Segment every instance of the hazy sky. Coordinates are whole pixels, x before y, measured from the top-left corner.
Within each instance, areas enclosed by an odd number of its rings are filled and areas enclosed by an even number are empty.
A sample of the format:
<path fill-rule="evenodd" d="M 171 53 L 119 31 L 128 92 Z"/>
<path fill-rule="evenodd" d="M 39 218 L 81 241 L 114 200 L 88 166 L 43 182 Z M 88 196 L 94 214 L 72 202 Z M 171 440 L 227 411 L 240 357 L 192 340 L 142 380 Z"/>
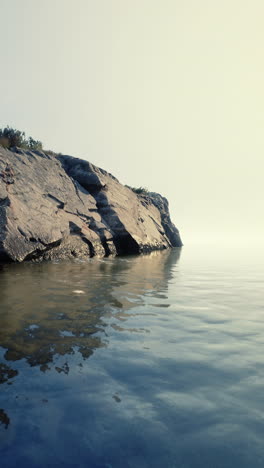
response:
<path fill-rule="evenodd" d="M 194 239 L 238 237 L 250 245 L 251 239 L 263 238 L 264 118 L 264 0 L 15 0 L 0 0 L 1 89 L 0 126 L 11 125 L 44 142 L 45 148 L 82 157 L 114 174 L 121 182 L 134 186 L 144 186 L 169 198 L 172 218 L 180 230 L 185 244 Z"/>

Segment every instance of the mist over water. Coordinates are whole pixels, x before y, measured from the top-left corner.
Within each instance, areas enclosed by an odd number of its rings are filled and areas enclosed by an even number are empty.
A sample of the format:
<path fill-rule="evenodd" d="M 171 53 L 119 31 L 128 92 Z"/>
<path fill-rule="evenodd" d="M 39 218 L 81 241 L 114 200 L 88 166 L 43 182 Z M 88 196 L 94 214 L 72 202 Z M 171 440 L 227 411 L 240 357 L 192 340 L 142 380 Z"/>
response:
<path fill-rule="evenodd" d="M 22 467 L 140 468 L 153 467 L 183 468 L 226 467 L 262 467 L 264 462 L 263 433 L 264 428 L 263 393 L 263 333 L 262 252 L 234 246 L 190 246 L 186 248 L 154 253 L 150 255 L 56 263 L 5 265 L 0 270 L 0 442 L 1 468 Z"/>

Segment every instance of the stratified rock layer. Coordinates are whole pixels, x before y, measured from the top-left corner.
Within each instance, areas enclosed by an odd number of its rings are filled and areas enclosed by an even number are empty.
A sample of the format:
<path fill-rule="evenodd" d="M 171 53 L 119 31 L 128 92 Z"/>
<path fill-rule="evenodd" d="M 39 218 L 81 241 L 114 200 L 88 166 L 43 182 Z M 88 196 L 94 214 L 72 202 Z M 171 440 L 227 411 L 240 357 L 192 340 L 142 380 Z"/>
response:
<path fill-rule="evenodd" d="M 57 156 L 38 151 L 24 151 L 18 148 L 9 151 L 0 147 L 0 261 L 20 261 L 38 259 L 47 259 L 89 256 L 105 256 L 109 255 L 137 253 L 183 245 L 178 231 L 170 219 L 167 200 L 158 194 L 138 195 L 118 182 L 112 175 L 84 160 L 64 155 Z"/>

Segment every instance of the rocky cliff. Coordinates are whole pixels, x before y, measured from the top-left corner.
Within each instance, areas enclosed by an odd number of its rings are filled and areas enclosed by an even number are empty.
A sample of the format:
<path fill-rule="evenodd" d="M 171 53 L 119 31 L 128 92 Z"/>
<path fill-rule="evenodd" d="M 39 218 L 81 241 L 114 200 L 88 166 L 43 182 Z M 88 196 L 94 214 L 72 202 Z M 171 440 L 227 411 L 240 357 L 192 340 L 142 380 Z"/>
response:
<path fill-rule="evenodd" d="M 86 161 L 66 155 L 57 156 L 40 151 L 27 151 L 15 148 L 10 151 L 0 147 L 0 261 L 16 261 L 20 262 L 24 260 L 66 258 L 88 256 L 100 256 L 139 253 L 182 245 L 178 230 L 171 222 L 166 199 L 159 194 L 153 193 L 138 195 L 128 188 L 119 183 L 117 179 L 110 174 Z"/>

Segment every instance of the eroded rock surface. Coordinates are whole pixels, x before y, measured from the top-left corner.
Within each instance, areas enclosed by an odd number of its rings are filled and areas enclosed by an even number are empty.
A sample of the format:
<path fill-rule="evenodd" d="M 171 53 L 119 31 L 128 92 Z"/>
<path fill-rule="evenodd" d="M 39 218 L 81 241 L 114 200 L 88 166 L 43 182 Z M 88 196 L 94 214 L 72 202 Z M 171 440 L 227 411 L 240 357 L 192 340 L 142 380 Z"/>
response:
<path fill-rule="evenodd" d="M 178 231 L 170 219 L 167 200 L 158 194 L 138 195 L 118 182 L 112 175 L 84 160 L 64 155 L 57 156 L 38 151 L 25 151 L 15 147 L 11 152 L 0 147 L 0 261 L 20 261 L 38 259 L 66 258 L 88 256 L 98 256 L 137 253 L 182 245 Z"/>

